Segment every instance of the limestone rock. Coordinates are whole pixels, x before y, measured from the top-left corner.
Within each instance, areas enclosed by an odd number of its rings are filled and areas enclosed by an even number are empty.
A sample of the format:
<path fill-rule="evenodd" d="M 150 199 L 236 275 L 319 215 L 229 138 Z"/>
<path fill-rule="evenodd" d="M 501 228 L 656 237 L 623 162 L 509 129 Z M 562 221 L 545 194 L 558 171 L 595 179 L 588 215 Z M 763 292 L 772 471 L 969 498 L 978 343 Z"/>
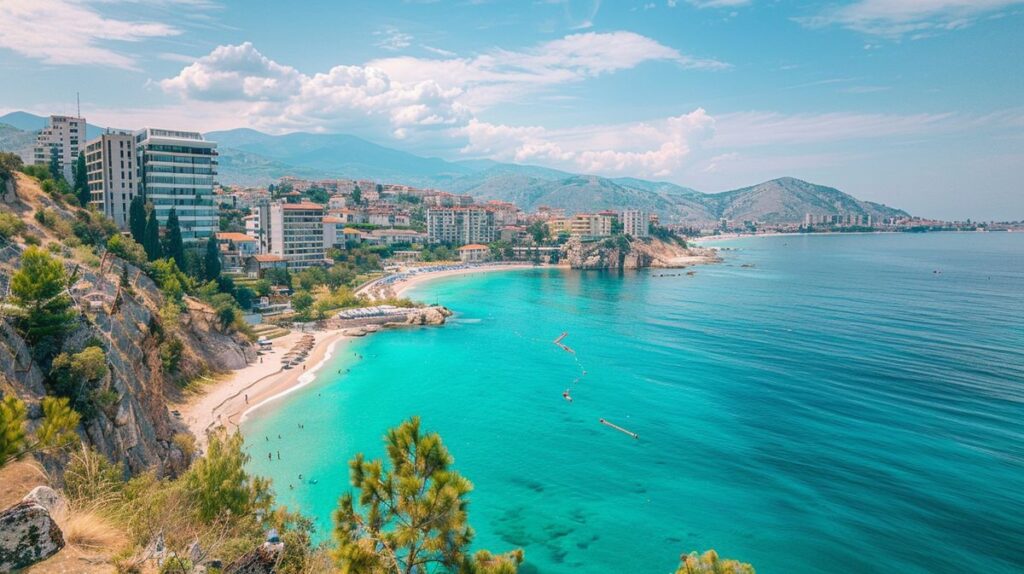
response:
<path fill-rule="evenodd" d="M 63 548 L 65 544 L 62 532 L 45 508 L 34 502 L 23 501 L 0 513 L 0 572 L 5 573 L 24 568 L 53 556 Z"/>
<path fill-rule="evenodd" d="M 52 515 L 61 513 L 67 510 L 67 504 L 63 496 L 49 486 L 41 485 L 36 487 L 22 499 L 26 502 L 32 502 L 46 509 L 48 513 Z"/>
<path fill-rule="evenodd" d="M 258 547 L 242 556 L 227 566 L 224 570 L 224 574 L 271 574 L 276 571 L 277 565 L 283 555 L 285 545 L 274 537 L 273 540 L 269 540 Z"/>

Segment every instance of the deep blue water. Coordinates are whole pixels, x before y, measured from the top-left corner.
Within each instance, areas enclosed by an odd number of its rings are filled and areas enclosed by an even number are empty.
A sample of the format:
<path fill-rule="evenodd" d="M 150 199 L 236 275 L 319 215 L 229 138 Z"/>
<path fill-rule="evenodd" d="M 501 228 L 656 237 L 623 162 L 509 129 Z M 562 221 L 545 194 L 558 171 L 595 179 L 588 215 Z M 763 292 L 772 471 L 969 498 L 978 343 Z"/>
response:
<path fill-rule="evenodd" d="M 281 501 L 315 516 L 328 535 L 331 512 L 348 479 L 346 461 L 358 452 L 383 457 L 382 433 L 410 415 L 420 414 L 426 428 L 440 432 L 456 459 L 456 467 L 475 483 L 469 514 L 480 546 L 496 551 L 523 547 L 532 572 L 670 572 L 684 551 L 714 548 L 721 554 L 753 563 L 760 574 L 1021 572 L 1024 563 L 1024 234 L 950 234 L 798 236 L 729 241 L 725 264 L 697 268 L 695 276 L 660 270 L 620 274 L 547 270 L 482 274 L 427 283 L 414 296 L 450 306 L 458 315 L 445 327 L 377 334 L 339 351 L 316 382 L 248 420 L 244 428 L 253 451 L 252 470 L 273 478 Z M 637 441 L 597 423 L 602 417 L 640 434 Z M 550 343 L 564 330 L 575 357 Z M 569 405 L 560 395 L 586 369 Z M 266 447 L 281 449 L 283 461 L 266 461 Z M 298 473 L 318 479 L 316 485 L 297 481 Z"/>

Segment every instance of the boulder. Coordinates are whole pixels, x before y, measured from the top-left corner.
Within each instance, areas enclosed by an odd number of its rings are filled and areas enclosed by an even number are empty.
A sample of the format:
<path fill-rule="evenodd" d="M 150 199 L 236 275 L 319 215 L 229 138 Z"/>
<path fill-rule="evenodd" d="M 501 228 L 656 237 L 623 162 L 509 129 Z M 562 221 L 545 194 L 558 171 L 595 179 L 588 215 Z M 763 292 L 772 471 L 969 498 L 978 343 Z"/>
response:
<path fill-rule="evenodd" d="M 63 496 L 49 486 L 41 485 L 36 487 L 22 499 L 26 502 L 32 502 L 41 506 L 51 515 L 63 513 L 67 510 L 67 504 Z"/>
<path fill-rule="evenodd" d="M 0 572 L 5 573 L 28 567 L 52 556 L 61 550 L 65 544 L 62 532 L 45 508 L 33 501 L 23 501 L 0 513 Z"/>
<path fill-rule="evenodd" d="M 224 574 L 273 574 L 284 552 L 284 545 L 274 534 L 270 539 L 251 551 L 245 554 L 227 566 L 224 570 Z"/>

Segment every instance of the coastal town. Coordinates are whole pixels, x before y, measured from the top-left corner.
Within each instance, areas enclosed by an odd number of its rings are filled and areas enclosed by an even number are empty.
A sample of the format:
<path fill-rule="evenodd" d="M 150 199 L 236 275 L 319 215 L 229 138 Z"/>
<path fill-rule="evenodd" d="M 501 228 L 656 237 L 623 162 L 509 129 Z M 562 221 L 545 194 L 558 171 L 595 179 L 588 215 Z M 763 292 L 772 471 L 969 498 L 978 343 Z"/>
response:
<path fill-rule="evenodd" d="M 231 0 L 1 0 L 0 10 L 0 402 L 0 574 L 751 574 L 1024 573 L 1024 194 L 1020 193 L 1024 124 L 1024 0 L 611 1 L 412 0 L 296 3 Z"/>

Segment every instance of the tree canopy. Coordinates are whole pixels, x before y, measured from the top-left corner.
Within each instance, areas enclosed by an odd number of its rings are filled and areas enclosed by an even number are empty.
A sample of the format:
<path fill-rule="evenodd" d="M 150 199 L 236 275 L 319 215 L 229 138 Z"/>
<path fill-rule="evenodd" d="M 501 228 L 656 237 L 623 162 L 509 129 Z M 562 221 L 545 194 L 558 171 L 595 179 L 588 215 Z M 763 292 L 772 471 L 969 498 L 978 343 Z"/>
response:
<path fill-rule="evenodd" d="M 386 573 L 465 572 L 514 573 L 522 559 L 521 550 L 499 557 L 482 550 L 472 557 L 467 553 L 474 534 L 467 520 L 468 493 L 472 490 L 472 484 L 460 474 L 450 468 L 453 460 L 437 433 L 421 433 L 419 417 L 414 417 L 387 432 L 385 442 L 390 469 L 380 460 L 367 461 L 360 453 L 350 463 L 351 484 L 359 491 L 358 510 L 352 493 L 343 493 L 336 511 L 334 536 L 338 545 L 334 553 L 336 562 L 343 573 Z"/>
<path fill-rule="evenodd" d="M 220 276 L 221 270 L 221 266 L 219 250 L 215 236 L 211 236 L 207 241 L 203 264 L 204 276 L 206 280 L 216 280 Z"/>
<path fill-rule="evenodd" d="M 27 431 L 27 408 L 24 402 L 12 395 L 0 400 L 0 468 L 28 454 L 62 448 L 74 442 L 76 437 L 74 430 L 79 423 L 79 415 L 70 408 L 66 398 L 45 397 L 42 401 L 43 421 L 32 436 Z"/>
<path fill-rule="evenodd" d="M 129 228 L 133 239 L 140 245 L 144 244 L 147 212 L 144 198 L 140 195 L 136 195 L 131 201 L 129 209 Z"/>
<path fill-rule="evenodd" d="M 166 226 L 166 245 L 165 252 L 166 256 L 174 260 L 179 269 L 185 269 L 185 262 L 184 247 L 179 220 L 176 209 L 172 207 L 169 213 Z"/>
<path fill-rule="evenodd" d="M 158 259 L 162 257 L 162 248 L 159 233 L 159 223 L 156 214 L 155 209 L 150 210 L 146 224 L 142 245 L 150 261 Z"/>
<path fill-rule="evenodd" d="M 62 262 L 40 248 L 32 246 L 26 249 L 22 255 L 20 268 L 12 278 L 10 287 L 13 302 L 20 307 L 18 326 L 20 331 L 30 345 L 34 347 L 33 351 L 37 358 L 46 359 L 57 349 L 75 314 L 71 309 L 71 301 L 66 292 L 68 277 Z"/>
<path fill-rule="evenodd" d="M 77 159 L 73 167 L 73 172 L 74 184 L 73 188 L 75 194 L 78 198 L 80 203 L 83 207 L 87 207 L 91 199 L 91 193 L 88 186 L 85 156 L 84 152 L 79 154 Z"/>

